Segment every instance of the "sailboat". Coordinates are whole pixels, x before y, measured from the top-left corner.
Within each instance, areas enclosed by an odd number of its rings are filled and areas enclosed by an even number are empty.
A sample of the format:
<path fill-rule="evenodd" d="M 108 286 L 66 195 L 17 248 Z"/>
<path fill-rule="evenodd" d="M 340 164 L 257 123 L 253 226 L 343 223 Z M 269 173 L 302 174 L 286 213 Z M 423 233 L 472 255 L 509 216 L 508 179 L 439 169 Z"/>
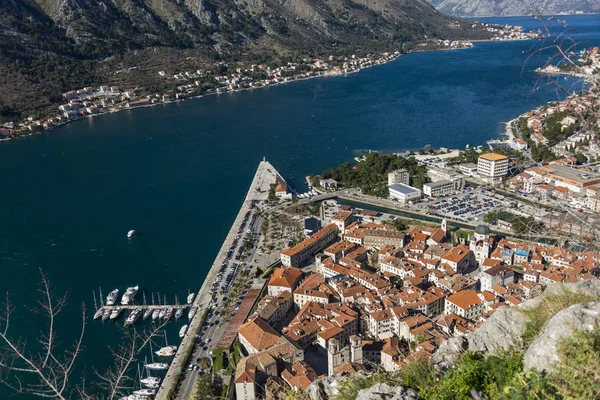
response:
<path fill-rule="evenodd" d="M 159 377 L 155 377 L 149 376 L 146 378 L 144 378 L 139 381 L 145 386 L 149 388 L 157 388 L 160 386 L 161 378 Z"/>
<path fill-rule="evenodd" d="M 149 308 L 145 310 L 143 314 L 143 320 L 147 320 L 151 315 L 152 313 L 152 309 Z M 143 291 L 143 304 L 146 305 L 145 291 L 144 293 Z"/>
<path fill-rule="evenodd" d="M 154 321 L 159 318 L 160 310 L 161 309 L 155 309 L 154 311 L 153 309 L 152 316 L 152 320 Z"/>
<path fill-rule="evenodd" d="M 183 313 L 183 309 L 179 308 L 175 313 L 175 320 L 177 321 L 181 317 Z"/>
<path fill-rule="evenodd" d="M 180 330 L 179 334 L 180 338 L 183 338 L 185 335 L 187 331 L 188 327 L 188 325 L 183 325 L 181 329 Z"/>
<path fill-rule="evenodd" d="M 95 320 L 99 318 L 104 314 L 104 310 L 103 307 L 100 307 L 95 313 L 93 317 L 94 321 Z"/>
<path fill-rule="evenodd" d="M 195 307 L 191 307 L 188 313 L 188 318 L 191 322 L 192 319 L 195 315 L 197 311 L 197 308 Z"/>
<path fill-rule="evenodd" d="M 110 319 L 113 320 L 118 318 L 122 310 L 117 308 L 112 310 L 110 315 Z"/>
<path fill-rule="evenodd" d="M 102 321 L 106 321 L 111 315 L 111 310 L 109 309 L 105 309 L 102 316 Z"/>
<path fill-rule="evenodd" d="M 168 364 L 164 363 L 159 363 L 155 362 L 152 360 L 154 362 L 147 364 L 149 363 L 145 363 L 144 366 L 146 369 L 156 371 L 163 371 L 168 369 Z M 152 343 L 150 343 L 150 348 L 152 352 Z"/>

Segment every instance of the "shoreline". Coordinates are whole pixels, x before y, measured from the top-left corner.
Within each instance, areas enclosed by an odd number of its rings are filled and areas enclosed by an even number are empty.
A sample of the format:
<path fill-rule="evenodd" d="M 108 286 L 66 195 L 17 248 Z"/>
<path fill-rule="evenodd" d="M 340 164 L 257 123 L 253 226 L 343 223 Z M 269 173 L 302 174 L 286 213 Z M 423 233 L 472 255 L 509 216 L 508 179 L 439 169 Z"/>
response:
<path fill-rule="evenodd" d="M 8 142 L 13 140 L 24 139 L 29 137 L 54 131 L 76 122 L 88 119 L 126 111 L 130 111 L 162 105 L 174 104 L 188 100 L 193 100 L 215 95 L 220 95 L 274 87 L 286 84 L 320 78 L 337 77 L 346 76 L 360 72 L 364 70 L 390 63 L 397 60 L 403 56 L 409 55 L 415 53 L 419 53 L 443 51 L 449 51 L 468 50 L 476 46 L 468 46 L 470 47 L 452 48 L 444 48 L 425 50 L 414 49 L 396 56 L 390 59 L 362 67 L 356 69 L 348 72 L 324 73 L 306 77 L 298 78 L 273 84 L 228 90 L 224 92 L 219 92 L 215 91 L 173 100 L 159 102 L 130 108 L 112 109 L 101 113 L 89 115 L 71 119 L 60 123 L 50 128 L 42 129 L 38 131 L 20 135 L 16 137 L 9 137 L 0 139 L 0 142 Z M 490 39 L 474 40 L 467 41 L 473 43 L 482 43 L 491 42 L 495 43 L 534 40 L 531 38 L 523 38 L 521 39 L 497 40 Z"/>

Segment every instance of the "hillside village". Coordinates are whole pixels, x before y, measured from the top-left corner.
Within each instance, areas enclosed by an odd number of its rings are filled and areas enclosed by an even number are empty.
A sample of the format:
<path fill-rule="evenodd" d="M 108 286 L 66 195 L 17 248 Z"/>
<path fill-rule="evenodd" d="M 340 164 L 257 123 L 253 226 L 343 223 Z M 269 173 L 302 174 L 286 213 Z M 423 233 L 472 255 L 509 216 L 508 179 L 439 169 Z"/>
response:
<path fill-rule="evenodd" d="M 387 224 L 369 222 L 352 210 L 346 209 L 333 216 L 323 228 L 296 245 L 281 252 L 281 267 L 275 269 L 268 283 L 268 292 L 260 301 L 257 309 L 238 330 L 239 341 L 246 355 L 237 365 L 234 378 L 237 399 L 274 398 L 290 390 L 305 391 L 310 383 L 323 376 L 351 375 L 381 367 L 387 371 L 399 370 L 410 358 L 429 358 L 446 339 L 473 332 L 500 307 L 514 307 L 541 294 L 546 285 L 555 282 L 577 282 L 584 279 L 597 279 L 600 256 L 597 252 L 576 253 L 565 248 L 547 246 L 537 243 L 517 242 L 491 234 L 487 225 L 479 225 L 468 239 L 452 244 L 445 220 L 441 226 L 413 226 L 406 231 L 399 231 Z"/>

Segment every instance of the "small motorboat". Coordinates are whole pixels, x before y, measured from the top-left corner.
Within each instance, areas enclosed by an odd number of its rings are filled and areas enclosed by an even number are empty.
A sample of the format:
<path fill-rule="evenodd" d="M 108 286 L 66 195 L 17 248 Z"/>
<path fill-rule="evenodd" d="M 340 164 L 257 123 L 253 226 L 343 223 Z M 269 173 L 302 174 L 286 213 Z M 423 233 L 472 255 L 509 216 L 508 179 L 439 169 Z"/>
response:
<path fill-rule="evenodd" d="M 180 338 L 183 338 L 185 335 L 187 331 L 188 327 L 188 325 L 184 325 L 180 330 L 179 335 Z"/>
<path fill-rule="evenodd" d="M 177 309 L 177 311 L 175 313 L 175 320 L 177 321 L 181 317 L 183 313 L 183 309 Z"/>
<path fill-rule="evenodd" d="M 106 321 L 111 315 L 111 310 L 109 309 L 105 309 L 107 310 L 104 310 L 102 317 L 102 321 Z"/>
<path fill-rule="evenodd" d="M 127 238 L 132 238 L 135 234 L 135 230 L 129 230 L 127 234 Z"/>
<path fill-rule="evenodd" d="M 187 298 L 187 304 L 192 304 L 195 297 L 195 294 L 194 293 L 190 293 Z"/>

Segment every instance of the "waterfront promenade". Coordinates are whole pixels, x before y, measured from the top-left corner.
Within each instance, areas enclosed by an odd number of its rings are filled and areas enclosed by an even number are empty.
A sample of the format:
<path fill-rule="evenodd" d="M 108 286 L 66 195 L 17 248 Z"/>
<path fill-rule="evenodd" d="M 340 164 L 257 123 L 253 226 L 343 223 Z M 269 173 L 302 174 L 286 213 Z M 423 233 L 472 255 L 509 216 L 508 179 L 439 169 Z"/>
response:
<path fill-rule="evenodd" d="M 182 373 L 186 368 L 186 363 L 190 354 L 194 356 L 194 349 L 196 341 L 196 336 L 204 322 L 203 317 L 212 304 L 220 308 L 220 302 L 215 304 L 210 293 L 211 287 L 217 276 L 219 270 L 226 258 L 227 253 L 231 247 L 247 212 L 253 206 L 253 202 L 261 202 L 267 200 L 270 186 L 282 180 L 282 178 L 274 167 L 268 161 L 264 160 L 260 162 L 249 189 L 237 215 L 212 265 L 193 304 L 199 310 L 191 321 L 187 333 L 183 339 L 156 396 L 156 400 L 167 400 L 174 392 Z M 186 400 L 190 396 L 197 374 L 186 375 L 183 391 L 178 397 Z M 215 345 L 220 334 L 219 330 L 214 327 L 207 334 L 210 344 L 205 351 L 201 351 L 201 356 L 209 353 Z"/>

